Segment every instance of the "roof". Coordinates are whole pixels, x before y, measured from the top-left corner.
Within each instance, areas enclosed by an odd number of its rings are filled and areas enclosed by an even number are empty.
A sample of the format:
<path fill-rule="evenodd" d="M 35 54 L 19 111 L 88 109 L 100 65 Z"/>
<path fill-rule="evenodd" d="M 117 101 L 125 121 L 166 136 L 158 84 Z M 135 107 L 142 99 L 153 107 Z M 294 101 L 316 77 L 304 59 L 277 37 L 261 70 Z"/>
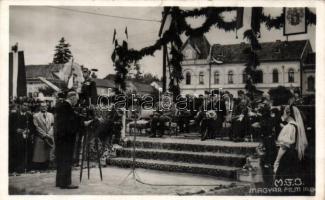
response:
<path fill-rule="evenodd" d="M 150 93 L 154 92 L 154 87 L 153 87 L 149 84 L 142 83 L 135 81 L 131 81 L 134 86 L 136 87 L 138 93 L 139 92 L 146 93 Z"/>
<path fill-rule="evenodd" d="M 55 74 L 55 72 L 57 72 L 65 66 L 62 64 L 49 64 L 47 65 L 26 65 L 26 78 L 28 79 L 32 78 L 43 77 L 47 79 L 59 79 Z"/>
<path fill-rule="evenodd" d="M 97 87 L 104 87 L 111 88 L 115 88 L 115 84 L 113 80 L 105 79 L 101 79 L 96 78 L 92 79 L 95 81 Z"/>
<path fill-rule="evenodd" d="M 198 54 L 198 59 L 207 59 L 209 55 L 210 48 L 210 44 L 204 35 L 200 36 L 190 36 L 184 44 L 182 48 L 182 51 L 188 44 L 190 45 L 195 49 Z"/>
<path fill-rule="evenodd" d="M 300 60 L 303 51 L 309 40 L 284 41 L 279 41 L 274 42 L 269 42 L 261 43 L 261 49 L 257 51 L 258 57 L 260 61 L 271 61 L 294 60 Z M 223 61 L 223 63 L 237 63 L 246 62 L 247 60 L 244 50 L 247 48 L 250 48 L 250 45 L 246 43 L 242 43 L 238 44 L 233 44 L 227 45 L 213 44 L 211 52 L 213 58 Z"/>
<path fill-rule="evenodd" d="M 155 91 L 155 88 L 150 85 L 151 84 L 142 83 L 135 81 L 128 80 L 127 82 L 130 84 L 133 84 L 136 89 L 136 92 L 143 93 L 151 93 Z"/>

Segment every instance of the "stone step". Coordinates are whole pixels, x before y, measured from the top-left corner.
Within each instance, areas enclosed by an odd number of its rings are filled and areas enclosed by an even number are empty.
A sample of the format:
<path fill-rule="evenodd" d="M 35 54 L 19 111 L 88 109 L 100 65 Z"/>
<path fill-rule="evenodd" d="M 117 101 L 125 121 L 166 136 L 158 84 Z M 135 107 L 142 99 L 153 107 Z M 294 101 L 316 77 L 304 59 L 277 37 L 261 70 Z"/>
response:
<path fill-rule="evenodd" d="M 161 160 L 165 160 L 179 162 L 196 163 L 201 164 L 220 165 L 227 166 L 242 167 L 245 163 L 245 156 L 243 155 L 225 153 L 207 152 L 180 151 L 173 150 L 157 149 L 138 149 L 138 147 L 135 151 L 136 158 L 144 159 Z M 118 157 L 125 157 L 130 158 L 133 154 L 133 148 L 123 148 L 116 151 Z"/>
<path fill-rule="evenodd" d="M 204 152 L 213 152 L 234 154 L 249 155 L 254 154 L 259 143 L 255 142 L 239 142 L 237 143 L 229 141 L 217 140 L 212 140 L 200 141 L 200 139 L 181 139 L 169 137 L 165 138 L 155 138 L 141 137 L 137 137 L 135 143 L 135 147 L 143 149 L 160 149 L 180 151 Z M 133 146 L 133 137 L 128 137 L 126 141 L 123 146 L 129 148 Z"/>
<path fill-rule="evenodd" d="M 208 175 L 231 179 L 233 180 L 236 179 L 236 171 L 240 168 L 234 167 L 216 165 L 198 164 L 182 162 L 166 161 L 159 160 L 139 159 L 135 159 L 135 168 L 141 168 L 157 170 L 188 173 Z M 111 158 L 107 160 L 107 164 L 120 167 L 129 168 L 133 166 L 133 162 L 132 158 L 118 157 L 116 158 Z"/>

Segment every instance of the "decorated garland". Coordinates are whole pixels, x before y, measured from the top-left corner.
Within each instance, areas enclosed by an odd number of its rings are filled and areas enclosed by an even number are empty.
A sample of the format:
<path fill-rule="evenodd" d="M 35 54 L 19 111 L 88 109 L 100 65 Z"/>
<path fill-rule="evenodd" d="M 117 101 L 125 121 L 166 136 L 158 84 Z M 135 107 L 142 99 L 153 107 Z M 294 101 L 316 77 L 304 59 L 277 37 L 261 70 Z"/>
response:
<path fill-rule="evenodd" d="M 124 40 L 122 46 L 116 43 L 112 58 L 116 72 L 116 77 L 115 82 L 119 85 L 122 90 L 125 90 L 125 82 L 127 73 L 131 63 L 139 60 L 146 55 L 153 55 L 156 50 L 160 50 L 165 45 L 171 42 L 171 59 L 169 63 L 172 68 L 170 76 L 169 90 L 175 95 L 179 94 L 180 90 L 179 85 L 180 81 L 183 79 L 181 62 L 183 61 L 183 56 L 181 52 L 181 48 L 183 44 L 179 36 L 184 33 L 188 36 L 199 36 L 209 31 L 212 26 L 228 31 L 232 31 L 236 30 L 237 21 L 235 20 L 226 23 L 221 15 L 225 11 L 235 11 L 238 7 L 212 7 L 189 10 L 188 11 L 182 10 L 177 7 L 173 7 L 168 10 L 173 20 L 169 30 L 165 31 L 162 36 L 152 46 L 145 47 L 140 50 L 128 49 L 127 44 Z M 258 59 L 257 52 L 261 47 L 258 40 L 260 36 L 260 24 L 264 22 L 268 29 L 274 28 L 278 29 L 284 26 L 284 14 L 272 19 L 271 16 L 266 16 L 263 12 L 263 8 L 259 7 L 254 7 L 252 10 L 252 14 L 251 29 L 244 32 L 244 38 L 248 40 L 250 44 L 250 48 L 245 49 L 244 52 L 247 56 L 247 61 L 245 70 L 247 75 L 246 89 L 252 93 L 257 90 L 254 85 L 256 73 L 256 67 L 260 64 Z M 199 17 L 204 15 L 206 19 L 202 26 L 193 29 L 186 21 L 186 17 Z M 307 8 L 306 11 L 306 20 L 307 24 L 316 24 L 316 15 Z"/>

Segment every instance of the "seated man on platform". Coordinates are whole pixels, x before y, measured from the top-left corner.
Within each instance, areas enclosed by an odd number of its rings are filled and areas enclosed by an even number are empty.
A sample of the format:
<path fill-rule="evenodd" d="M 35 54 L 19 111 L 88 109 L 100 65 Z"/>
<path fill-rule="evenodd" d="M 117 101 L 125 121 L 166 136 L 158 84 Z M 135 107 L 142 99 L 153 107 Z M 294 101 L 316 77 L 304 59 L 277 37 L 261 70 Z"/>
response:
<path fill-rule="evenodd" d="M 188 98 L 184 97 L 180 97 L 177 101 L 177 125 L 178 123 L 180 133 L 185 133 L 183 132 L 189 133 L 189 127 L 191 115 L 191 110 L 188 110 L 191 108 L 189 104 L 188 103 Z"/>
<path fill-rule="evenodd" d="M 210 93 L 206 92 L 206 94 L 209 94 L 208 97 L 203 105 L 203 107 L 198 115 L 198 118 L 201 118 L 201 129 L 200 131 L 201 135 L 201 139 L 202 141 L 206 139 L 214 139 L 216 135 L 216 131 L 217 131 L 219 126 L 218 119 L 218 104 L 219 102 L 215 92 L 213 92 L 210 96 Z"/>
<path fill-rule="evenodd" d="M 156 103 L 155 108 L 156 111 L 153 114 L 152 120 L 151 123 L 151 127 L 152 135 L 151 133 L 150 137 L 157 137 L 155 136 L 161 137 L 163 136 L 165 129 L 165 123 L 169 121 L 176 115 L 176 111 L 175 104 L 173 104 L 171 95 L 165 94 L 161 96 L 159 101 Z M 157 134 L 158 131 L 158 136 Z"/>

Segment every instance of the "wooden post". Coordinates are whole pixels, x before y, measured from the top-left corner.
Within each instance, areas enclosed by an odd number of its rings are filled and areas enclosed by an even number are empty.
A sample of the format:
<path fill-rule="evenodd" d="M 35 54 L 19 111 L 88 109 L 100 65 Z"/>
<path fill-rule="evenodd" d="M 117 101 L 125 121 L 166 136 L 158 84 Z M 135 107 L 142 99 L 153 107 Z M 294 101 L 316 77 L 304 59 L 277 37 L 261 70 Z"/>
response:
<path fill-rule="evenodd" d="M 163 74 L 162 78 L 163 86 L 163 92 L 166 92 L 166 83 L 167 85 L 166 80 L 166 71 L 167 65 L 166 61 L 167 51 L 167 45 L 163 45 Z"/>

